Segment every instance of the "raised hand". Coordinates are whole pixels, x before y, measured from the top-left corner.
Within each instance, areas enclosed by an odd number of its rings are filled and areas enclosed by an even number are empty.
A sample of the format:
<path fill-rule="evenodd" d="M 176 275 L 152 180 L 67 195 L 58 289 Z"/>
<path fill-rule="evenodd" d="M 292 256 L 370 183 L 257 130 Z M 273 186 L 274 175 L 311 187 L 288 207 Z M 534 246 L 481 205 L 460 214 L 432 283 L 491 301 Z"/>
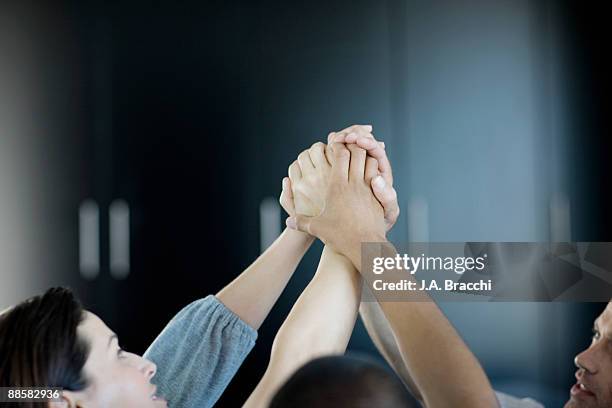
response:
<path fill-rule="evenodd" d="M 385 219 L 387 231 L 391 229 L 397 220 L 400 212 L 399 206 L 397 200 L 397 194 L 393 186 L 393 178 L 392 169 L 385 150 L 385 144 L 376 140 L 372 134 L 372 126 L 368 125 L 354 125 L 337 132 L 333 132 L 328 135 L 328 144 L 337 143 L 356 144 L 367 151 L 368 155 L 376 159 L 378 163 L 378 169 L 380 176 L 373 179 L 371 186 L 374 193 L 383 206 L 385 213 Z"/>
<path fill-rule="evenodd" d="M 281 195 L 281 204 L 290 215 L 297 214 L 311 216 L 315 216 L 321 213 L 325 204 L 325 195 L 327 188 L 331 171 L 331 165 L 327 157 L 326 150 L 327 146 L 323 143 L 317 142 L 308 149 L 299 154 L 298 159 L 289 166 L 289 177 L 283 178 L 283 192 Z"/>
<path fill-rule="evenodd" d="M 329 146 L 318 141 L 308 149 L 299 154 L 298 158 L 289 167 L 288 176 L 283 179 L 283 188 L 279 202 L 290 216 L 297 214 L 311 216 L 320 214 L 325 204 L 325 197 L 331 171 L 333 159 Z M 369 181 L 378 175 L 377 170 L 378 164 L 375 158 L 368 157 Z"/>
<path fill-rule="evenodd" d="M 378 241 L 385 240 L 386 229 L 383 208 L 374 195 L 370 187 L 372 180 L 378 173 L 378 164 L 376 160 L 367 156 L 366 151 L 354 144 L 346 146 L 340 143 L 334 143 L 331 148 L 332 167 L 327 188 L 324 197 L 324 204 L 319 214 L 314 216 L 305 216 L 300 214 L 290 217 L 287 221 L 288 227 L 310 233 L 318 237 L 324 242 L 349 257 L 354 264 L 358 263 L 360 258 L 359 251 L 361 242 Z"/>

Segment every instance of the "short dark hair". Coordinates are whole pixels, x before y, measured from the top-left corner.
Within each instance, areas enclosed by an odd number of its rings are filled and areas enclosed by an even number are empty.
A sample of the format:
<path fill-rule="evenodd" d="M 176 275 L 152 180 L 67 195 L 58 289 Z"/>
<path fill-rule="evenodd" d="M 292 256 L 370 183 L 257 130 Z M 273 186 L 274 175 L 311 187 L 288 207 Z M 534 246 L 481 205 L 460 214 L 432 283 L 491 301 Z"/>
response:
<path fill-rule="evenodd" d="M 367 408 L 371 407 L 384 408 L 415 408 L 419 406 L 403 384 L 395 374 L 371 358 L 357 355 L 323 357 L 313 360 L 297 370 L 279 390 L 270 403 L 270 408 L 296 408 L 315 407 L 319 408 L 344 407 Z"/>
<path fill-rule="evenodd" d="M 69 289 L 59 287 L 50 289 L 42 295 L 33 297 L 22 302 L 0 315 L 0 387 L 59 387 L 65 390 L 76 391 L 83 390 L 88 385 L 83 371 L 90 350 L 89 345 L 77 336 L 77 328 L 85 316 L 84 311 L 80 303 Z M 23 404 L 22 407 L 33 407 L 35 404 Z"/>

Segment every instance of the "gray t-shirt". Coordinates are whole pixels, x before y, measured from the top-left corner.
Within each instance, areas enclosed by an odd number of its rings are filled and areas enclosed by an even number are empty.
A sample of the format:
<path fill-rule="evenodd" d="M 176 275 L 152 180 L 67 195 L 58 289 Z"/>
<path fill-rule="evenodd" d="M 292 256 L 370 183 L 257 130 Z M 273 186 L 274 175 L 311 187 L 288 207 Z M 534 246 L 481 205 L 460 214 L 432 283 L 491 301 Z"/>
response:
<path fill-rule="evenodd" d="M 544 406 L 532 399 L 528 398 L 521 398 L 521 399 L 514 397 L 498 392 L 496 392 L 497 397 L 501 408 L 544 408 Z"/>
<path fill-rule="evenodd" d="M 248 325 L 211 295 L 190 304 L 181 310 L 168 324 L 145 353 L 144 357 L 154 362 L 157 366 L 157 373 L 151 381 L 158 387 L 158 394 L 168 400 L 169 408 L 201 408 L 212 407 L 221 395 L 254 345 L 257 337 L 257 331 Z"/>

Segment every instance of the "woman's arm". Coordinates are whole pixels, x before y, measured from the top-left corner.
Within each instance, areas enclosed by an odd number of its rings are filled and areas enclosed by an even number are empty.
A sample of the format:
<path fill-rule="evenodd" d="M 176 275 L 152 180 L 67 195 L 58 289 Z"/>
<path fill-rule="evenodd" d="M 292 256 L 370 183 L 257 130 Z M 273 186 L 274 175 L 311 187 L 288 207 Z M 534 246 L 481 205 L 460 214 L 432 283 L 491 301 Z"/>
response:
<path fill-rule="evenodd" d="M 257 330 L 261 325 L 280 296 L 300 261 L 315 239 L 310 235 L 297 231 L 286 229 L 282 233 L 263 254 L 259 257 L 243 272 L 219 292 L 216 295 L 217 299 L 237 315 L 250 326 Z"/>
<path fill-rule="evenodd" d="M 348 259 L 337 253 L 325 246 L 316 274 L 298 299 L 275 337 L 268 367 L 263 377 L 245 404 L 245 407 L 266 407 L 276 392 L 294 371 L 310 360 L 324 355 L 344 353 L 354 327 L 361 294 L 361 278 Z"/>
<path fill-rule="evenodd" d="M 158 387 L 158 392 L 166 397 L 172 406 L 195 408 L 211 407 L 218 399 L 254 345 L 259 327 L 280 295 L 303 255 L 314 240 L 310 235 L 286 229 L 261 256 L 239 276 L 216 295 L 198 300 L 187 306 L 176 315 L 146 351 L 145 356 L 156 364 L 158 369 L 153 381 Z M 284 192 L 280 203 L 285 203 L 287 198 Z M 283 204 L 290 214 L 292 209 Z"/>
<path fill-rule="evenodd" d="M 174 405 L 186 407 L 208 407 L 214 404 L 254 345 L 259 327 L 282 292 L 300 260 L 314 240 L 310 235 L 287 229 L 256 261 L 217 295 L 196 301 L 182 310 L 166 327 L 146 352 L 146 356 L 157 364 L 158 372 L 154 380 L 162 394 Z M 295 213 L 293 196 L 289 179 L 284 179 L 280 202 L 284 209 L 291 215 Z M 301 187 L 307 185 L 297 180 L 299 166 L 297 162 L 290 167 L 290 174 Z M 298 199 L 302 199 L 307 191 L 302 188 L 298 191 Z M 330 269 L 336 268 L 336 262 L 329 261 Z M 325 192 L 323 187 L 318 193 Z M 298 200 L 304 209 L 308 209 Z M 317 278 L 320 283 L 324 278 Z M 302 162 L 306 156 L 301 155 Z"/>
<path fill-rule="evenodd" d="M 216 295 L 223 304 L 253 328 L 258 329 L 279 297 L 303 256 L 314 240 L 312 236 L 288 228 L 253 264 Z M 290 216 L 296 212 L 308 215 L 316 215 L 323 204 L 323 195 L 327 186 L 330 165 L 324 143 L 316 143 L 310 149 L 303 152 L 289 168 L 289 179 L 283 180 L 283 192 L 280 199 L 282 206 Z M 371 133 L 372 127 L 368 125 L 352 125 L 338 132 L 331 132 L 328 140 L 348 138 L 347 143 L 355 143 L 362 147 L 378 162 L 381 176 L 388 182 L 380 184 L 372 183 L 373 192 L 384 207 L 388 228 L 394 224 L 399 214 L 395 190 L 392 186 L 392 172 L 384 148 L 376 141 Z M 295 208 L 292 188 L 296 190 Z"/>

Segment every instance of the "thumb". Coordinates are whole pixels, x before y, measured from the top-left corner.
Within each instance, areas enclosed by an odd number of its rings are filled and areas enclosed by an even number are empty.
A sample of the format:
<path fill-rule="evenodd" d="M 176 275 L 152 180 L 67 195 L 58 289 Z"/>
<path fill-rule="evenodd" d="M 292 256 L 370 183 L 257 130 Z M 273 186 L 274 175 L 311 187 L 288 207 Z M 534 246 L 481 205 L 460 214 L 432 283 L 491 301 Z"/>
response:
<path fill-rule="evenodd" d="M 372 179 L 371 186 L 374 194 L 378 201 L 382 204 L 386 211 L 391 208 L 388 207 L 397 206 L 397 193 L 393 187 L 386 183 L 385 179 L 380 175 Z"/>
<path fill-rule="evenodd" d="M 387 185 L 386 181 L 382 176 L 378 175 L 371 180 L 371 186 L 374 193 L 378 199 L 382 202 L 381 198 L 383 198 L 384 194 L 385 194 Z"/>
<path fill-rule="evenodd" d="M 316 217 L 312 217 L 301 215 L 296 215 L 286 218 L 286 226 L 291 229 L 297 230 L 308 233 L 312 235 L 316 235 L 315 231 L 312 231 L 316 228 L 312 228 L 317 224 L 312 220 Z"/>
<path fill-rule="evenodd" d="M 382 176 L 378 176 L 372 179 L 371 185 L 374 195 L 383 207 L 384 211 L 385 219 L 391 227 L 396 221 L 399 215 L 399 207 L 397 199 L 397 193 L 393 187 L 386 183 L 386 182 Z"/>

